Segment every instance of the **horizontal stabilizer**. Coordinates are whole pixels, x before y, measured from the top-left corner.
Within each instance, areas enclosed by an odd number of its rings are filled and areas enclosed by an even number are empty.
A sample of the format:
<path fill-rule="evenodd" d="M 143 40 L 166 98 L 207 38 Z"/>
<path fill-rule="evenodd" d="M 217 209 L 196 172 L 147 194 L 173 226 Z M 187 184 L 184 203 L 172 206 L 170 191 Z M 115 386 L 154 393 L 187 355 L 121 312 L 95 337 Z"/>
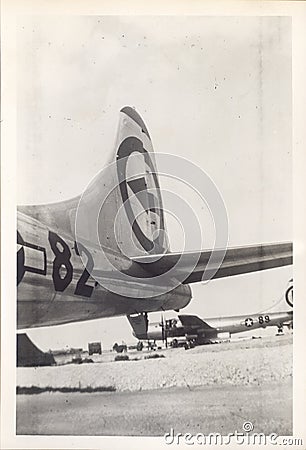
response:
<path fill-rule="evenodd" d="M 207 323 L 197 316 L 193 315 L 178 315 L 179 319 L 182 324 L 186 329 L 187 330 L 206 331 L 206 332 L 211 330 L 216 331 L 216 330 L 209 325 Z"/>
<path fill-rule="evenodd" d="M 293 264 L 293 243 L 277 243 L 275 244 L 265 244 L 231 248 L 224 250 L 208 250 L 197 252 L 175 253 L 169 253 L 161 255 L 148 255 L 134 258 L 145 270 L 151 274 L 156 276 L 164 274 L 168 272 L 171 277 L 177 278 L 185 284 L 200 282 L 206 280 L 226 277 L 264 270 Z"/>

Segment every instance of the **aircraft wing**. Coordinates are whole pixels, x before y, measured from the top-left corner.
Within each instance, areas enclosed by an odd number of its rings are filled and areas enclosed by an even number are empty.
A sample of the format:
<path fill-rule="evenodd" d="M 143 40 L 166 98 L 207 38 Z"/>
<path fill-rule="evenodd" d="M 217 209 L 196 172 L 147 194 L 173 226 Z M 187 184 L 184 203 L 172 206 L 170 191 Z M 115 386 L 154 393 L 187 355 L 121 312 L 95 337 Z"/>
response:
<path fill-rule="evenodd" d="M 230 248 L 223 250 L 206 250 L 198 252 L 172 253 L 168 253 L 160 255 L 147 255 L 138 257 L 132 259 L 139 264 L 149 273 L 156 276 L 164 274 L 168 272 L 171 277 L 177 278 L 185 284 L 200 282 L 206 280 L 226 277 L 264 270 L 293 264 L 293 243 L 277 243 L 275 244 L 264 244 Z"/>

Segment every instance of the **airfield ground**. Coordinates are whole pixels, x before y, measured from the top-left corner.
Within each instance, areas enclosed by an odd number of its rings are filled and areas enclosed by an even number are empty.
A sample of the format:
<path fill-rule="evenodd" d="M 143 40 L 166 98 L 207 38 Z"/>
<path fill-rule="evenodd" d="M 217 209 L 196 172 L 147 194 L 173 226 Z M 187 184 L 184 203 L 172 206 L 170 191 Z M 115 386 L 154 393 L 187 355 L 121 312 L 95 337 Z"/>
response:
<path fill-rule="evenodd" d="M 254 432 L 292 434 L 292 333 L 282 336 L 268 336 L 261 339 L 238 340 L 227 343 L 199 347 L 186 351 L 182 348 L 159 351 L 165 358 L 132 360 L 140 357 L 139 352 L 131 352 L 129 361 L 116 362 L 112 361 L 102 363 L 34 368 L 17 368 L 17 382 L 19 388 L 39 387 L 47 392 L 39 394 L 17 395 L 17 434 L 125 435 L 161 436 L 172 428 L 177 432 L 203 433 L 220 432 L 226 434 L 235 430 L 240 431 L 245 420 L 254 424 Z M 69 393 L 49 393 L 49 388 L 99 389 L 115 389 L 115 392 Z"/>

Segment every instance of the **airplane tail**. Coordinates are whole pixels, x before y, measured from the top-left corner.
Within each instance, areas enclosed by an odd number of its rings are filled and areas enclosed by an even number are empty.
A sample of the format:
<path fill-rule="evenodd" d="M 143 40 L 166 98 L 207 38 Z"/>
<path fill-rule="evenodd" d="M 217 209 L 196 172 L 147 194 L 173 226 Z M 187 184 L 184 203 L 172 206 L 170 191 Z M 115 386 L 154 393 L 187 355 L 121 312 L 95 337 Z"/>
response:
<path fill-rule="evenodd" d="M 162 199 L 152 141 L 146 126 L 139 114 L 132 107 L 123 107 L 120 112 L 120 118 L 115 148 L 116 152 L 116 170 L 119 184 L 116 189 L 118 203 L 120 210 L 117 215 L 118 225 L 115 229 L 120 240 L 123 252 L 130 257 L 135 257 L 149 254 L 153 255 L 166 253 L 169 249 L 169 244 L 167 236 Z"/>
<path fill-rule="evenodd" d="M 107 166 L 96 175 L 80 196 L 67 201 L 45 205 L 38 205 L 18 207 L 19 212 L 29 215 L 43 223 L 61 235 L 71 237 L 77 242 L 97 249 L 101 247 L 109 249 L 107 253 L 113 255 L 112 260 L 116 260 L 115 254 L 121 253 L 137 263 L 137 275 L 140 269 L 154 277 L 165 274 L 170 278 L 186 284 L 199 282 L 208 279 L 238 275 L 292 264 L 292 243 L 262 244 L 221 249 L 170 253 L 156 163 L 151 138 L 143 120 L 133 108 L 127 106 L 121 109 L 115 147 L 111 154 Z M 127 268 L 122 267 L 122 272 L 130 267 L 127 262 Z M 285 304 L 290 307 L 289 300 Z"/>
<path fill-rule="evenodd" d="M 123 253 L 130 258 L 151 254 L 149 255 L 164 254 L 168 249 L 168 241 L 166 236 L 162 200 L 151 138 L 145 124 L 137 112 L 132 107 L 123 107 L 120 112 L 120 117 L 115 146 L 107 165 L 104 170 L 100 171 L 84 192 L 79 203 L 76 221 L 76 234 L 86 238 L 86 234 L 91 242 L 96 235 L 101 246 Z"/>
<path fill-rule="evenodd" d="M 167 252 L 169 245 L 165 229 L 165 222 L 156 164 L 152 143 L 147 127 L 138 113 L 132 108 L 127 106 L 121 109 L 118 130 L 114 149 L 110 155 L 107 166 L 98 173 L 80 196 L 66 201 L 44 205 L 29 205 L 19 207 L 19 211 L 28 214 L 61 233 L 72 235 L 79 241 L 94 243 L 115 251 L 123 253 L 130 258 L 147 255 L 163 254 Z"/>

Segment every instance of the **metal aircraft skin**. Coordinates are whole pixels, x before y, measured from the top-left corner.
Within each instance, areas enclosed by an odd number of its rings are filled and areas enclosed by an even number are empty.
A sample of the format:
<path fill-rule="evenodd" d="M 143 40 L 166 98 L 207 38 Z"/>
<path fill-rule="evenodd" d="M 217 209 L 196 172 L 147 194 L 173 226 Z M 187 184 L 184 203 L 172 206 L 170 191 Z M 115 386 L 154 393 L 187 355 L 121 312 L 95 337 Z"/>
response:
<path fill-rule="evenodd" d="M 17 215 L 17 323 L 18 329 L 56 325 L 122 315 L 144 317 L 142 325 L 146 326 L 146 314 L 150 312 L 173 310 L 179 311 L 191 302 L 191 290 L 189 283 L 200 281 L 212 251 L 199 251 L 197 265 L 192 270 L 189 258 L 193 259 L 194 252 L 184 253 L 184 265 L 180 264 L 180 275 L 185 269 L 186 277 L 179 283 L 172 269 L 170 277 L 164 277 L 161 285 L 147 281 L 173 268 L 181 254 L 170 252 L 165 230 L 164 215 L 151 138 L 144 122 L 132 107 L 123 107 L 120 112 L 120 118 L 115 148 L 107 161 L 118 169 L 114 171 L 102 170 L 82 195 L 69 200 L 51 204 L 18 206 Z M 212 278 L 218 278 L 273 268 L 292 264 L 292 243 L 276 243 L 227 249 L 222 263 Z M 81 229 L 76 231 L 76 217 L 82 204 Z M 139 198 L 143 211 L 139 216 Z M 101 207 L 101 198 L 107 193 L 105 200 Z M 142 195 L 137 199 L 132 198 L 135 193 Z M 99 246 L 93 237 L 98 235 Z M 104 256 L 102 259 L 99 244 L 103 250 Z M 152 189 L 158 192 L 154 195 L 150 194 Z M 117 218 L 120 208 L 124 211 Z"/>
<path fill-rule="evenodd" d="M 264 312 L 259 312 L 254 314 L 219 317 L 202 319 L 195 315 L 178 315 L 178 320 L 176 318 L 149 323 L 148 330 L 146 335 L 137 335 L 137 330 L 132 334 L 140 340 L 156 341 L 184 337 L 188 341 L 193 341 L 197 344 L 208 343 L 217 339 L 226 338 L 230 338 L 232 334 L 248 331 L 260 328 L 275 327 L 281 332 L 284 326 L 292 327 L 293 321 L 293 280 L 291 279 L 285 292 L 281 300 L 273 307 L 268 309 Z"/>

